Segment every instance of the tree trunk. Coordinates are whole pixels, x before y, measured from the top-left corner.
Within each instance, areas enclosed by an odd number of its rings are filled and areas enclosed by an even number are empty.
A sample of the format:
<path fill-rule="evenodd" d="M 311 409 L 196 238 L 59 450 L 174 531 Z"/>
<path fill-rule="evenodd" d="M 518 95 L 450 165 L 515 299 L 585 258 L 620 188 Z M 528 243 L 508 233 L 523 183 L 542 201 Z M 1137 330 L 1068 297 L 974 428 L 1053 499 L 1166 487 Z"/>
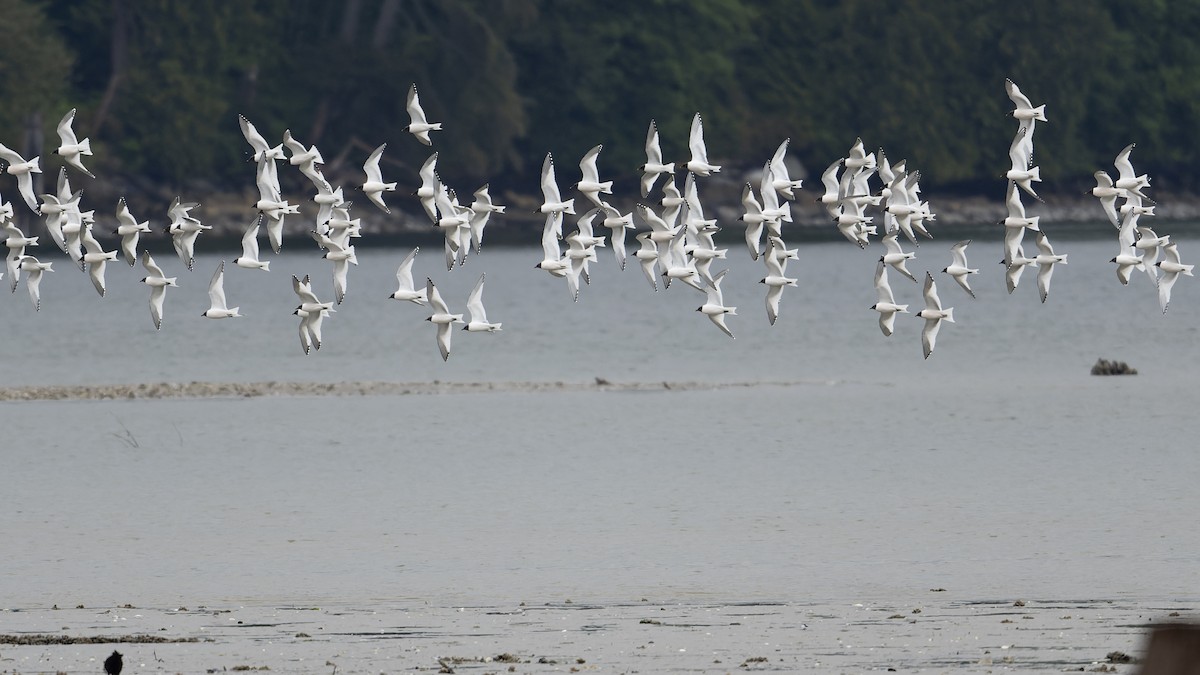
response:
<path fill-rule="evenodd" d="M 384 0 L 378 17 L 376 23 L 372 39 L 372 47 L 377 50 L 382 49 L 387 43 L 398 12 L 400 7 L 399 0 Z"/>
<path fill-rule="evenodd" d="M 349 44 L 354 42 L 357 31 L 358 18 L 360 13 L 361 5 L 361 0 L 347 0 L 344 6 L 345 10 L 343 14 L 343 19 L 340 32 L 340 37 L 343 43 Z"/>
<path fill-rule="evenodd" d="M 126 8 L 124 0 L 112 0 L 113 20 L 111 35 L 110 56 L 111 63 L 109 80 L 93 120 L 92 133 L 99 131 L 107 118 L 108 112 L 114 102 L 119 86 L 124 78 L 127 65 L 127 59 L 129 36 L 129 14 Z"/>

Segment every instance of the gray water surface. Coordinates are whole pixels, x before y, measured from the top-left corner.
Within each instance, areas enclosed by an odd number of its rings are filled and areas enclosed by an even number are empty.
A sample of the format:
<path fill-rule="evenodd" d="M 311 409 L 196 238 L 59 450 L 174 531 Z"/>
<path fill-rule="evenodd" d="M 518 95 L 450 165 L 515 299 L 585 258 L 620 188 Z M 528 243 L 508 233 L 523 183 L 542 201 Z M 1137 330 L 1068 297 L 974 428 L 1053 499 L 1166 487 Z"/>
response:
<path fill-rule="evenodd" d="M 110 297 L 97 298 L 86 279 L 67 268 L 46 279 L 39 315 L 21 294 L 0 300 L 11 348 L 4 377 L 9 386 L 201 381 L 228 382 L 456 381 L 488 383 L 481 393 L 6 403 L 0 409 L 5 429 L 0 599 L 6 606 L 419 601 L 442 605 L 553 599 L 778 600 L 901 598 L 939 586 L 966 600 L 1008 597 L 1177 599 L 1195 597 L 1198 502 L 1192 417 L 1200 288 L 1183 278 L 1165 317 L 1146 278 L 1120 287 L 1109 262 L 1115 243 L 1081 240 L 1058 246 L 1071 260 L 1056 273 L 1049 303 L 1039 302 L 1032 272 L 1011 297 L 1004 290 L 997 242 L 974 243 L 976 301 L 940 274 L 941 296 L 959 321 L 943 327 L 934 356 L 921 359 L 920 320 L 901 315 L 891 339 L 878 331 L 871 280 L 879 247 L 860 252 L 842 242 L 805 245 L 777 325 L 766 322 L 760 265 L 731 249 L 726 302 L 738 306 L 732 341 L 694 311 L 704 296 L 683 287 L 654 293 L 635 267 L 620 273 L 604 250 L 577 304 L 561 282 L 535 269 L 537 250 L 489 249 L 452 274 L 440 268 L 440 251 L 421 251 L 415 275 L 433 277 L 452 307 L 461 308 L 480 271 L 486 270 L 488 318 L 505 326 L 494 335 L 456 333 L 450 362 L 441 362 L 424 308 L 387 300 L 403 250 L 363 250 L 346 302 L 326 324 L 324 349 L 307 357 L 299 350 L 289 273 L 308 273 L 327 285 L 328 264 L 301 250 L 272 259 L 272 273 L 228 269 L 225 291 L 247 317 L 224 322 L 201 319 L 215 256 L 201 257 L 167 300 L 167 323 L 155 333 L 137 271 L 111 265 Z M 725 388 L 526 390 L 513 382 L 591 382 L 597 376 L 616 383 L 740 383 Z M 1140 369 L 1138 377 L 1100 378 L 1087 374 L 1096 357 L 1120 358 Z M 946 266 L 949 241 L 923 244 L 914 272 Z M 898 300 L 921 307 L 919 285 L 892 274 Z"/>
<path fill-rule="evenodd" d="M 0 299 L 11 355 L 3 376 L 7 385 L 96 384 L 202 380 L 207 381 L 590 381 L 597 376 L 616 381 L 702 380 L 707 381 L 879 380 L 912 379 L 942 383 L 950 375 L 1027 379 L 1066 377 L 1086 370 L 1098 357 L 1119 358 L 1156 377 L 1187 377 L 1200 319 L 1200 288 L 1188 277 L 1176 284 L 1173 303 L 1165 317 L 1158 307 L 1156 290 L 1142 272 L 1125 288 L 1117 282 L 1110 259 L 1117 248 L 1108 239 L 1072 240 L 1058 244 L 1070 261 L 1056 270 L 1048 303 L 1040 304 L 1033 270 L 1011 297 L 1005 291 L 999 241 L 977 241 L 967 251 L 981 272 L 970 280 L 979 298 L 973 301 L 940 270 L 950 263 L 949 241 L 926 241 L 909 266 L 920 279 L 927 268 L 936 275 L 944 305 L 955 307 L 956 324 L 943 326 L 933 358 L 921 358 L 920 319 L 899 314 L 895 336 L 884 338 L 878 329 L 872 278 L 881 247 L 861 251 L 843 242 L 807 243 L 787 272 L 799 279 L 798 287 L 786 289 L 776 326 L 766 321 L 762 264 L 752 262 L 742 248 L 730 248 L 728 267 L 724 296 L 739 312 L 727 322 L 738 339 L 732 341 L 695 310 L 705 300 L 703 294 L 679 284 L 655 293 L 635 266 L 621 272 L 604 249 L 577 304 L 570 301 L 565 282 L 533 268 L 541 251 L 521 248 L 486 249 L 450 274 L 445 271 L 439 250 L 420 251 L 413 277 L 432 277 L 454 312 L 460 312 L 480 273 L 488 273 L 484 296 L 490 320 L 505 324 L 499 334 L 455 334 L 450 363 L 441 363 L 426 308 L 385 298 L 394 288 L 395 267 L 409 249 L 365 249 L 351 272 L 348 299 L 325 324 L 324 349 L 306 358 L 299 347 L 290 274 L 311 274 L 320 297 L 331 298 L 330 264 L 300 242 L 273 259 L 269 274 L 227 266 L 225 286 L 229 303 L 239 305 L 246 318 L 214 321 L 199 317 L 208 306 L 207 284 L 220 258 L 202 254 L 189 274 L 176 259 L 158 255 L 167 274 L 179 275 L 180 288 L 168 291 L 162 332 L 152 329 L 141 269 L 109 264 L 109 297 L 99 298 L 84 275 L 65 265 L 42 282 L 43 310 L 36 314 L 23 291 Z M 893 272 L 890 281 L 899 302 L 922 308 L 921 287 Z M 1198 240 L 1182 238 L 1179 245 L 1185 256 Z"/>

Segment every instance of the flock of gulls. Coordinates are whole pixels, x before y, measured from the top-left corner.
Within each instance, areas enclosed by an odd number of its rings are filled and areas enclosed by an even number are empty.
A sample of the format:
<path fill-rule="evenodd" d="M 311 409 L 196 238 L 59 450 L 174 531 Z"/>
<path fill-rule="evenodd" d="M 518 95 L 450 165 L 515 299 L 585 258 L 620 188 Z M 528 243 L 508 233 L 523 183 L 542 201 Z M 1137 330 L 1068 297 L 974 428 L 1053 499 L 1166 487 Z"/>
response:
<path fill-rule="evenodd" d="M 645 143 L 646 163 L 641 166 L 641 201 L 627 214 L 603 197 L 612 194 L 613 181 L 601 179 L 597 161 L 604 146 L 596 145 L 579 161 L 580 179 L 571 188 L 589 209 L 575 218 L 574 229 L 564 235 L 565 216 L 576 216 L 576 196 L 564 199 L 556 178 L 554 158 L 547 153 L 541 169 L 542 259 L 534 267 L 566 281 L 571 298 L 577 303 L 599 248 L 610 247 L 621 270 L 627 266 L 626 236 L 632 231 L 638 247 L 631 253 L 654 291 L 679 283 L 704 295 L 697 310 L 732 339 L 727 317 L 737 315 L 736 308 L 725 304 L 721 287 L 729 269 L 713 272 L 713 261 L 727 259 L 728 249 L 717 247 L 718 221 L 706 216 L 698 188 L 701 181 L 722 169 L 708 160 L 701 114 L 692 119 L 687 161 L 665 162 L 655 121 L 651 120 Z M 322 324 L 346 298 L 350 270 L 358 264 L 353 240 L 361 236 L 360 218 L 351 218 L 351 202 L 322 175 L 323 158 L 315 146 L 306 147 L 285 130 L 280 144 L 272 146 L 247 118 L 239 116 L 241 130 L 250 147 L 259 197 L 233 266 L 269 273 L 270 261 L 260 259 L 260 233 L 265 229 L 269 246 L 278 255 L 283 244 L 284 219 L 301 211 L 281 194 L 277 165 L 286 160 L 314 185 L 317 214 L 310 234 L 332 269 L 333 298 L 320 300 L 309 275 L 292 278 L 301 347 L 306 354 L 322 345 Z M 896 314 L 909 313 L 909 304 L 898 304 L 888 278 L 891 270 L 918 284 L 922 283 L 906 266 L 917 254 L 905 250 L 899 235 L 916 248 L 937 216 L 920 196 L 920 172 L 903 162 L 890 163 L 882 148 L 868 154 L 860 138 L 820 176 L 823 192 L 816 198 L 845 239 L 864 250 L 877 237 L 885 249 L 874 268 L 878 321 L 883 336 L 892 336 Z M 151 232 L 148 220 L 139 222 L 121 198 L 117 205 L 115 234 L 120 237 L 119 250 L 106 251 L 93 233 L 95 210 L 81 210 L 82 190 L 74 192 L 66 167 L 94 178 L 81 159 L 92 155 L 89 139 L 78 140 L 72 126 L 76 110 L 69 111 L 57 127 L 61 143 L 54 152 L 64 160 L 54 194 L 34 195 L 33 174 L 41 172 L 39 156 L 28 161 L 0 143 L 0 157 L 27 207 L 44 219 L 47 235 L 90 279 L 99 296 L 105 296 L 105 266 L 120 259 L 145 267 L 152 324 L 161 330 L 167 288 L 178 286 L 145 249 L 139 253 L 139 236 Z M 1167 310 L 1172 287 L 1180 275 L 1192 276 L 1193 266 L 1182 264 L 1175 244 L 1138 221 L 1153 214 L 1154 203 L 1146 194 L 1150 179 L 1133 171 L 1130 143 L 1116 158 L 1117 180 L 1098 170 L 1093 194 L 1118 232 L 1117 278 L 1126 285 L 1137 268 L 1156 286 L 1162 312 Z M 1021 193 L 1041 201 L 1032 185 L 1042 179 L 1033 161 L 1035 124 L 1047 121 L 1044 104 L 1035 107 L 1010 79 L 1005 83 L 1018 126 L 1009 151 L 1003 260 L 1008 293 L 1014 292 L 1026 267 L 1036 266 L 1040 301 L 1047 301 L 1054 267 L 1066 263 L 1067 254 L 1056 254 L 1037 216 L 1027 217 Z M 758 184 L 745 183 L 741 197 L 745 241 L 750 257 L 763 262 L 766 315 L 772 326 L 778 317 L 784 290 L 799 281 L 787 275 L 788 262 L 798 258 L 798 250 L 787 246 L 783 232 L 803 181 L 791 179 L 786 165 L 787 139 L 765 163 Z M 471 253 L 480 253 L 488 219 L 506 208 L 493 202 L 484 184 L 465 205 L 438 175 L 436 151 L 422 165 L 415 194 L 434 228 L 443 235 L 446 271 L 463 266 Z M 430 277 L 418 288 L 413 277 L 416 247 L 398 264 L 396 289 L 388 297 L 429 307 L 442 360 L 449 359 L 453 327 L 470 332 L 499 332 L 502 323 L 489 323 L 482 299 L 485 277 L 482 273 L 465 303 L 469 320 L 451 310 Z M 0 199 L 0 222 L 6 234 L 6 269 L 13 293 L 23 278 L 33 305 L 40 311 L 40 280 L 53 266 L 26 252 L 40 239 L 26 234 L 15 224 L 13 205 Z M 180 261 L 191 272 L 197 238 L 211 228 L 190 213 L 200 205 L 176 197 L 168 210 L 168 232 Z M 954 322 L 954 307 L 943 306 L 933 274 L 926 270 L 923 281 L 924 308 L 912 314 L 925 320 L 921 339 L 924 358 L 931 356 L 942 322 Z M 398 183 L 385 181 L 380 165 L 386 142 L 372 152 L 363 165 L 365 181 L 352 187 L 389 214 L 385 197 Z M 209 283 L 210 306 L 201 315 L 213 319 L 242 317 L 239 306 L 230 306 L 225 293 L 225 261 L 220 261 Z M 428 122 L 414 84 L 406 97 L 412 135 L 427 147 L 442 124 Z M 972 298 L 967 240 L 950 248 L 951 262 L 941 270 Z M 1027 230 L 1035 235 L 1037 255 L 1027 256 L 1023 244 Z"/>

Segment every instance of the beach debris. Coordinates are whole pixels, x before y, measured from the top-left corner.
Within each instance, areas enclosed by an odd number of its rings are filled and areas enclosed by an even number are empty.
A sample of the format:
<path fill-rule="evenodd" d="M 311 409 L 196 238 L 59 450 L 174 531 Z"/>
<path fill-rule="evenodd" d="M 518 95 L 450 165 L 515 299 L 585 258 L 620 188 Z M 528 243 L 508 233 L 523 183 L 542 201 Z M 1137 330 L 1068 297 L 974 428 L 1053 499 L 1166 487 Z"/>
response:
<path fill-rule="evenodd" d="M 1110 663 L 1132 663 L 1136 660 L 1132 656 L 1120 651 L 1110 651 L 1106 656 L 1106 660 Z"/>
<path fill-rule="evenodd" d="M 1091 369 L 1091 375 L 1136 375 L 1138 370 L 1121 361 L 1111 361 L 1100 357 Z"/>
<path fill-rule="evenodd" d="M 78 636 L 31 633 L 27 634 L 0 634 L 0 644 L 8 645 L 29 646 L 90 644 L 123 644 L 194 643 L 202 641 L 195 637 L 167 637 L 141 634 Z"/>

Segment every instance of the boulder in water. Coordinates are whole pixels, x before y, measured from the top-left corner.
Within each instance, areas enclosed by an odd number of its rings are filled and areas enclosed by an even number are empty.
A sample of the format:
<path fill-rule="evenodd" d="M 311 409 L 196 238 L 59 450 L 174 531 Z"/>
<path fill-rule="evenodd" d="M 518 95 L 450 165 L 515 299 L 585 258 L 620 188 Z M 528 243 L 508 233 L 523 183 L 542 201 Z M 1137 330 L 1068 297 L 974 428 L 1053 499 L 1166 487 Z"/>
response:
<path fill-rule="evenodd" d="M 1124 362 L 1099 358 L 1090 371 L 1092 375 L 1136 375 L 1138 371 Z"/>

